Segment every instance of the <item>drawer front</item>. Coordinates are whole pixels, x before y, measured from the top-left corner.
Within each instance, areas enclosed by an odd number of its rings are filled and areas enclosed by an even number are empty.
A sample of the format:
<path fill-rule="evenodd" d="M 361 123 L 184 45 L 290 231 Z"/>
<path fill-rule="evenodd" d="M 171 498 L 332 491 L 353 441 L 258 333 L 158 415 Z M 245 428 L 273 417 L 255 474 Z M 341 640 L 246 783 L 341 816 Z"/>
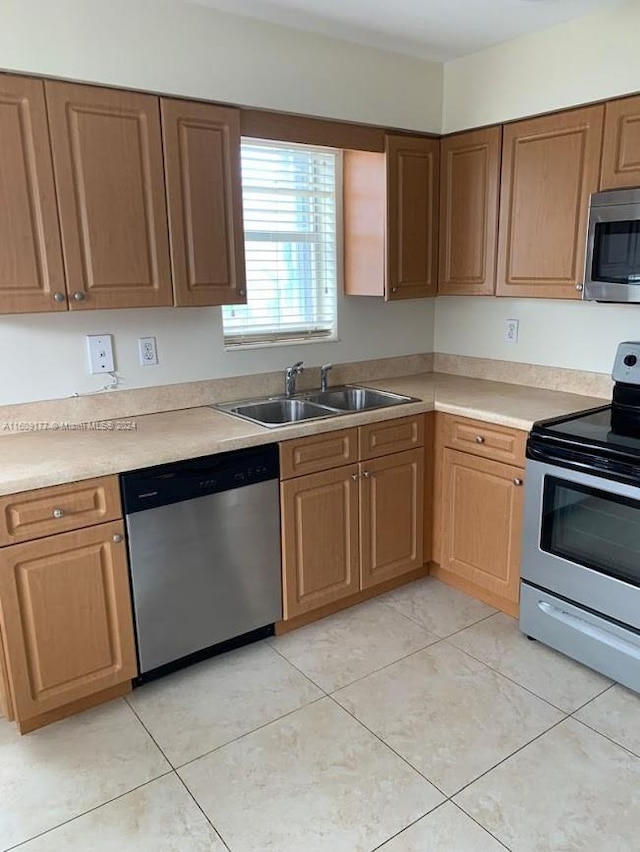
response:
<path fill-rule="evenodd" d="M 444 445 L 451 448 L 521 467 L 525 467 L 525 452 L 527 433 L 520 430 L 511 429 L 475 420 L 448 415 L 444 415 Z"/>
<path fill-rule="evenodd" d="M 33 540 L 53 534 L 71 531 L 117 519 L 122 516 L 118 478 L 114 476 L 105 477 L 25 492 L 0 498 L 0 546 Z"/>
<path fill-rule="evenodd" d="M 424 446 L 424 415 L 407 417 L 391 420 L 359 427 L 359 440 L 360 460 L 366 460 L 371 459 L 402 451 L 418 448 Z"/>
<path fill-rule="evenodd" d="M 315 473 L 353 463 L 357 460 L 357 429 L 346 429 L 280 443 L 280 478 L 283 480 L 311 473 Z"/>

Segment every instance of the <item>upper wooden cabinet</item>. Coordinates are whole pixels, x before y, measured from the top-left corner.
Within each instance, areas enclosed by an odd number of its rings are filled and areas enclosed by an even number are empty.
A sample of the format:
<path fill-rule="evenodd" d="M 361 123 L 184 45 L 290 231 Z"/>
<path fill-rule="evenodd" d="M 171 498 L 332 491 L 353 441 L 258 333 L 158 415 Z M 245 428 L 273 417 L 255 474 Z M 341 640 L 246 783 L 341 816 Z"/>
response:
<path fill-rule="evenodd" d="M 426 137 L 396 136 L 387 135 L 385 154 L 362 151 L 346 151 L 344 155 L 344 229 L 345 293 L 349 295 L 382 296 L 387 300 L 401 300 L 435 295 L 437 280 L 438 189 L 439 185 L 439 140 Z"/>
<path fill-rule="evenodd" d="M 440 213 L 438 294 L 489 295 L 495 292 L 501 147 L 502 141 L 502 127 L 494 127 L 442 139 L 440 157 Z"/>
<path fill-rule="evenodd" d="M 237 109 L 218 107 L 212 104 L 161 98 L 161 107 L 175 304 L 179 306 L 199 306 L 246 303 L 246 289 L 240 165 L 240 115 Z"/>
<path fill-rule="evenodd" d="M 137 93 L 47 81 L 45 85 L 69 299 L 71 309 L 142 307 L 172 305 L 172 296 L 159 108 L 158 97 Z"/>
<path fill-rule="evenodd" d="M 30 78 L 0 75 L 0 313 L 9 313 L 66 310 L 66 293 L 49 140 L 43 81 Z"/>
<path fill-rule="evenodd" d="M 589 195 L 598 189 L 604 106 L 596 106 L 514 123 L 504 126 L 497 283 L 497 295 L 554 298 L 579 298 L 580 294 L 576 288 L 583 280 Z"/>
<path fill-rule="evenodd" d="M 435 295 L 437 284 L 437 252 L 439 173 L 439 139 L 387 136 L 387 287 L 389 300 L 408 299 Z"/>
<path fill-rule="evenodd" d="M 604 137 L 600 184 L 602 190 L 619 187 L 640 187 L 640 96 L 607 102 L 605 109 L 605 118 Z"/>

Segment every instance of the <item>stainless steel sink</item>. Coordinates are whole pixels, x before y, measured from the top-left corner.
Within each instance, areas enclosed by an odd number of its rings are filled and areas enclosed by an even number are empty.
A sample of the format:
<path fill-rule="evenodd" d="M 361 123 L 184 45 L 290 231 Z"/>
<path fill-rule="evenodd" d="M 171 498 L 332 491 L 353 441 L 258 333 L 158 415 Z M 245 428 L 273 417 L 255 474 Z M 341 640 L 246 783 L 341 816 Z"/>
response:
<path fill-rule="evenodd" d="M 275 427 L 302 421 L 338 416 L 354 412 L 399 405 L 409 402 L 416 402 L 415 398 L 358 386 L 340 386 L 323 391 L 304 392 L 294 397 L 281 396 L 264 399 L 253 399 L 220 404 L 211 407 L 267 427 Z"/>
<path fill-rule="evenodd" d="M 265 426 L 276 426 L 306 420 L 332 416 L 336 414 L 334 410 L 305 399 L 279 398 L 250 401 L 239 403 L 232 403 L 216 406 L 220 409 Z"/>
<path fill-rule="evenodd" d="M 345 412 L 359 411 L 397 405 L 413 401 L 413 398 L 396 394 L 363 387 L 351 386 L 344 386 L 331 388 L 324 392 L 305 393 L 305 399 L 315 403 L 324 405 Z"/>

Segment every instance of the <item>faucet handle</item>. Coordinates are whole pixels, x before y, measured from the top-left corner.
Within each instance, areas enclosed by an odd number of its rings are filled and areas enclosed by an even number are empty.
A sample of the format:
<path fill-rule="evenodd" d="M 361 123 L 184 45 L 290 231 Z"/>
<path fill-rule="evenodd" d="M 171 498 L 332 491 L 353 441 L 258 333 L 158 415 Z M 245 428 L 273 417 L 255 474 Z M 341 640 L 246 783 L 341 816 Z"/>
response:
<path fill-rule="evenodd" d="M 303 362 L 304 361 L 299 361 L 295 363 L 294 362 L 293 368 L 297 373 L 301 373 L 304 371 Z"/>

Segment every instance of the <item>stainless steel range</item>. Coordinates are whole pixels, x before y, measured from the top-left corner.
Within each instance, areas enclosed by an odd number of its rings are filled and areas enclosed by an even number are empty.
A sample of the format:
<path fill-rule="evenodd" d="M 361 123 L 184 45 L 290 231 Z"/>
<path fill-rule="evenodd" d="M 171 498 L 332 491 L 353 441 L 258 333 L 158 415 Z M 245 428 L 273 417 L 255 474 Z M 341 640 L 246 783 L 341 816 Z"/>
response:
<path fill-rule="evenodd" d="M 640 342 L 620 343 L 613 370 L 615 384 L 612 405 L 534 424 L 527 447 L 520 623 L 521 631 L 632 688 L 640 692 Z"/>

